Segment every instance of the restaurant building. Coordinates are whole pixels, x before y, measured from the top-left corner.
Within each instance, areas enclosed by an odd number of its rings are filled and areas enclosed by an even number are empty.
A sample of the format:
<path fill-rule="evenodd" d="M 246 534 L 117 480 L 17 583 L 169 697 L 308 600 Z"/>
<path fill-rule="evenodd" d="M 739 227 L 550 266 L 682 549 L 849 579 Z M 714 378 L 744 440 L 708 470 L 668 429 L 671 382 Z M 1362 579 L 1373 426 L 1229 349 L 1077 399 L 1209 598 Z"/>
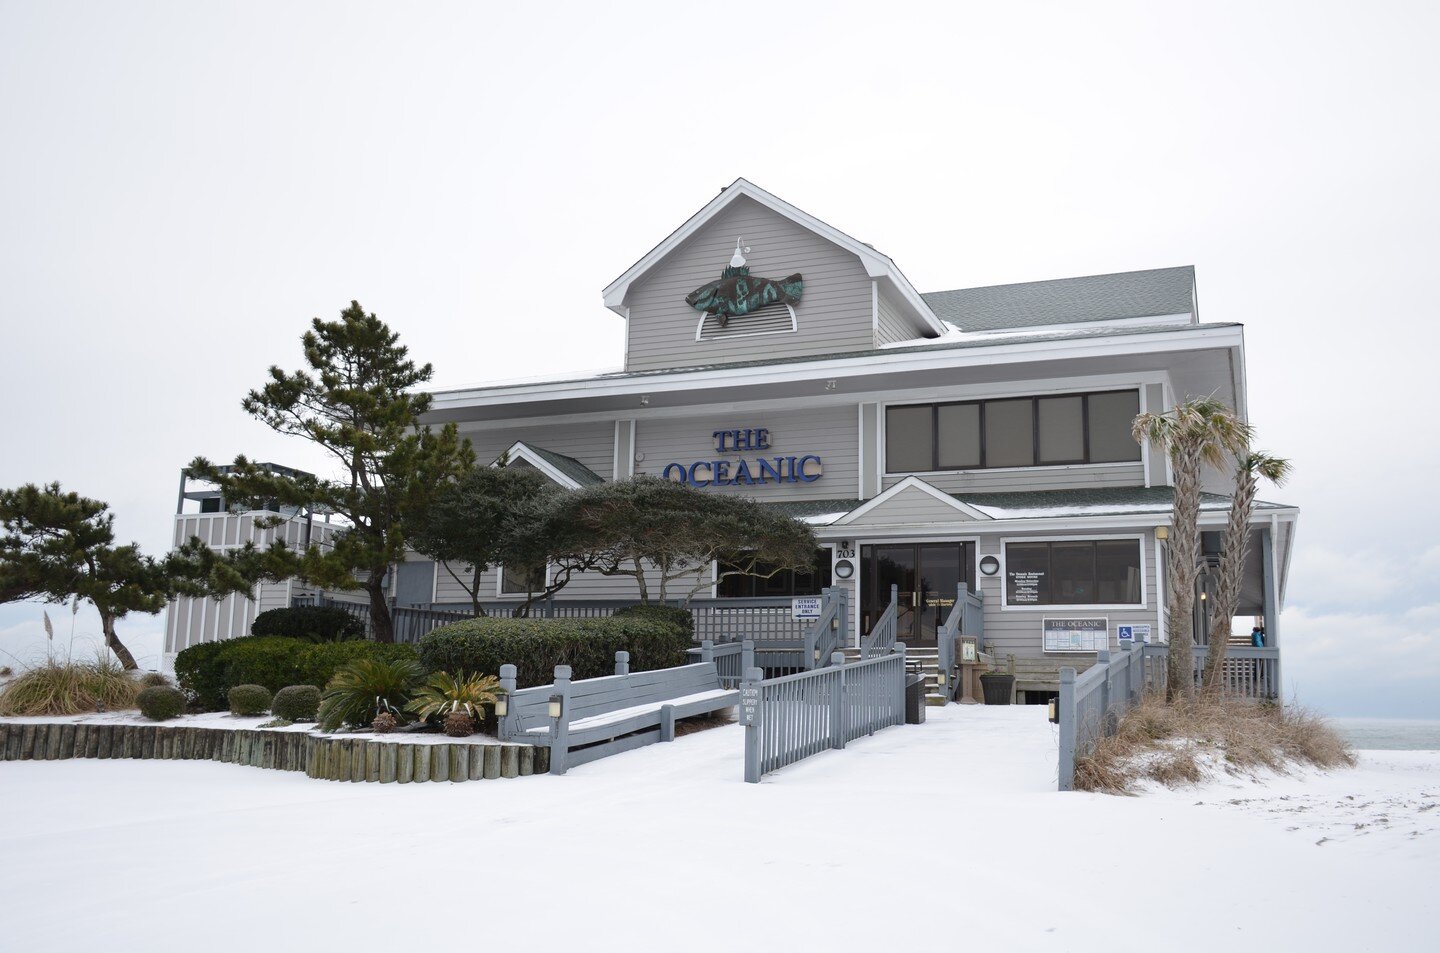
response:
<path fill-rule="evenodd" d="M 725 189 L 603 289 L 604 305 L 625 327 L 624 370 L 591 376 L 438 391 L 427 422 L 455 422 L 482 462 L 533 467 L 570 489 L 645 474 L 679 480 L 710 493 L 745 494 L 811 524 L 822 544 L 813 572 L 714 580 L 714 566 L 701 570 L 699 595 L 707 600 L 802 596 L 831 585 L 849 588 L 854 637 L 861 637 L 898 591 L 900 642 L 931 646 L 962 582 L 983 597 L 985 643 L 992 655 L 1017 659 L 1021 690 L 1043 698 L 1061 665 L 1084 668 L 1101 648 L 1166 639 L 1164 564 L 1173 482 L 1164 455 L 1131 439 L 1136 414 L 1167 409 L 1190 395 L 1214 395 L 1247 417 L 1245 348 L 1241 324 L 1200 319 L 1193 267 L 1184 267 L 923 293 L 881 252 L 742 179 Z M 1241 615 L 1259 620 L 1276 650 L 1297 510 L 1263 501 L 1257 505 Z M 397 605 L 468 606 L 462 571 L 414 558 L 394 574 Z M 634 579 L 584 574 L 556 594 L 556 602 L 635 599 Z M 1207 474 L 1202 516 L 1207 552 L 1217 553 L 1229 503 L 1230 474 Z M 487 570 L 481 590 L 498 605 L 526 598 L 524 573 Z"/>

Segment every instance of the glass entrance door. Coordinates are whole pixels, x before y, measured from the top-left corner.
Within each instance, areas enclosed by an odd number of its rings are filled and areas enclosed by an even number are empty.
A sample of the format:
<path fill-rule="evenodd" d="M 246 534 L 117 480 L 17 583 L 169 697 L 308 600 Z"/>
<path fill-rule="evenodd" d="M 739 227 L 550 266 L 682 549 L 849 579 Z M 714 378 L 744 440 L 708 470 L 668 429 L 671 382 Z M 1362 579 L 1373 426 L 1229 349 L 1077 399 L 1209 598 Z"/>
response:
<path fill-rule="evenodd" d="M 955 601 L 957 584 L 963 580 L 973 586 L 973 548 L 970 543 L 938 543 L 865 545 L 861 547 L 861 632 L 866 635 L 888 606 L 892 584 L 898 588 L 897 639 L 909 645 L 935 646 L 939 632 Z"/>

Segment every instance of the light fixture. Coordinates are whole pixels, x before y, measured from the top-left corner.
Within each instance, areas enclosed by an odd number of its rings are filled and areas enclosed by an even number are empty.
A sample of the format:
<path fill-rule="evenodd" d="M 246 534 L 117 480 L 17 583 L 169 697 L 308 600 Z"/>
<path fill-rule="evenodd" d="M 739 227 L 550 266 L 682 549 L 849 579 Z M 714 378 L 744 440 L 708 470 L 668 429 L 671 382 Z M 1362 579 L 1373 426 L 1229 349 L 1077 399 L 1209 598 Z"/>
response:
<path fill-rule="evenodd" d="M 649 405 L 650 401 L 650 397 L 647 393 L 647 395 L 641 395 L 639 400 L 640 406 L 644 407 Z"/>
<path fill-rule="evenodd" d="M 1162 541 L 1167 540 L 1169 535 L 1168 527 L 1164 526 L 1158 526 L 1155 530 L 1155 538 Z"/>
<path fill-rule="evenodd" d="M 1207 592 L 1202 591 L 1199 597 L 1201 601 L 1207 601 Z"/>
<path fill-rule="evenodd" d="M 494 703 L 494 712 L 497 717 L 502 718 L 508 714 L 508 695 L 499 695 Z"/>
<path fill-rule="evenodd" d="M 988 576 L 993 576 L 1000 570 L 1000 563 L 997 557 L 993 555 L 986 555 L 979 560 L 979 568 L 981 573 Z"/>
<path fill-rule="evenodd" d="M 835 391 L 838 386 L 838 381 L 835 379 L 828 379 L 825 384 L 825 391 Z"/>
<path fill-rule="evenodd" d="M 637 463 L 645 461 L 645 454 L 642 452 L 636 452 L 634 455 L 634 459 Z"/>
<path fill-rule="evenodd" d="M 549 696 L 548 707 L 548 714 L 551 719 L 559 719 L 563 713 L 563 696 L 558 694 Z"/>
<path fill-rule="evenodd" d="M 837 578 L 844 580 L 852 577 L 855 569 L 854 564 L 849 560 L 843 559 L 836 562 L 833 568 L 833 575 Z"/>
<path fill-rule="evenodd" d="M 1051 724 L 1059 724 L 1058 700 L 1051 698 L 1048 703 L 1048 719 Z"/>

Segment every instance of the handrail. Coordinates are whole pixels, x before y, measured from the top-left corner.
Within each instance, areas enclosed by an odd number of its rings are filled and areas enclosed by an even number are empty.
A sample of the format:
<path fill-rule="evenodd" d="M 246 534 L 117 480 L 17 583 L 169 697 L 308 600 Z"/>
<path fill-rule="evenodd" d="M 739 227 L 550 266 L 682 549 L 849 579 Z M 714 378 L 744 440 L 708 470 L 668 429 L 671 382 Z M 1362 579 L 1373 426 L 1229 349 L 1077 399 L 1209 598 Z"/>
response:
<path fill-rule="evenodd" d="M 1056 707 L 1058 719 L 1058 782 L 1060 791 L 1073 791 L 1076 761 L 1092 753 L 1095 745 L 1101 738 L 1113 734 L 1120 718 L 1130 707 L 1138 702 L 1146 687 L 1145 647 L 1138 649 L 1131 640 L 1121 641 L 1122 651 L 1112 655 L 1107 649 L 1097 652 L 1097 663 L 1078 676 L 1074 667 L 1060 668 L 1060 689 Z"/>
<path fill-rule="evenodd" d="M 892 584 L 890 604 L 862 642 L 861 657 L 867 659 L 876 654 L 889 652 L 896 644 L 898 621 L 898 586 Z"/>
<path fill-rule="evenodd" d="M 844 646 L 848 629 L 848 591 L 842 587 L 832 587 L 822 590 L 822 610 L 814 625 L 805 630 L 802 665 L 808 670 L 824 667 L 829 664 L 832 654 Z"/>

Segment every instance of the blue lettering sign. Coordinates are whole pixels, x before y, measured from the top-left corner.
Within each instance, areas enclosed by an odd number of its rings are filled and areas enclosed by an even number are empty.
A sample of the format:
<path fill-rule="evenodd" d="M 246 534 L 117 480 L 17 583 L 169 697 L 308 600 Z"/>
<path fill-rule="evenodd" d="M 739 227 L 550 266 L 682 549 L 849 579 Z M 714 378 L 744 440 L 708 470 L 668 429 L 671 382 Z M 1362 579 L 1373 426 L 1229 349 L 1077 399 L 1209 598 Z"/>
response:
<path fill-rule="evenodd" d="M 695 461 L 687 465 L 679 462 L 668 463 L 662 470 L 663 478 L 696 487 L 742 485 L 746 486 L 791 483 L 813 483 L 823 476 L 823 462 L 819 455 L 808 454 L 801 456 L 756 457 L 753 461 L 742 458 L 734 461 L 721 459 Z M 766 428 L 714 430 L 711 435 L 717 453 L 734 453 L 771 449 L 771 432 Z"/>

